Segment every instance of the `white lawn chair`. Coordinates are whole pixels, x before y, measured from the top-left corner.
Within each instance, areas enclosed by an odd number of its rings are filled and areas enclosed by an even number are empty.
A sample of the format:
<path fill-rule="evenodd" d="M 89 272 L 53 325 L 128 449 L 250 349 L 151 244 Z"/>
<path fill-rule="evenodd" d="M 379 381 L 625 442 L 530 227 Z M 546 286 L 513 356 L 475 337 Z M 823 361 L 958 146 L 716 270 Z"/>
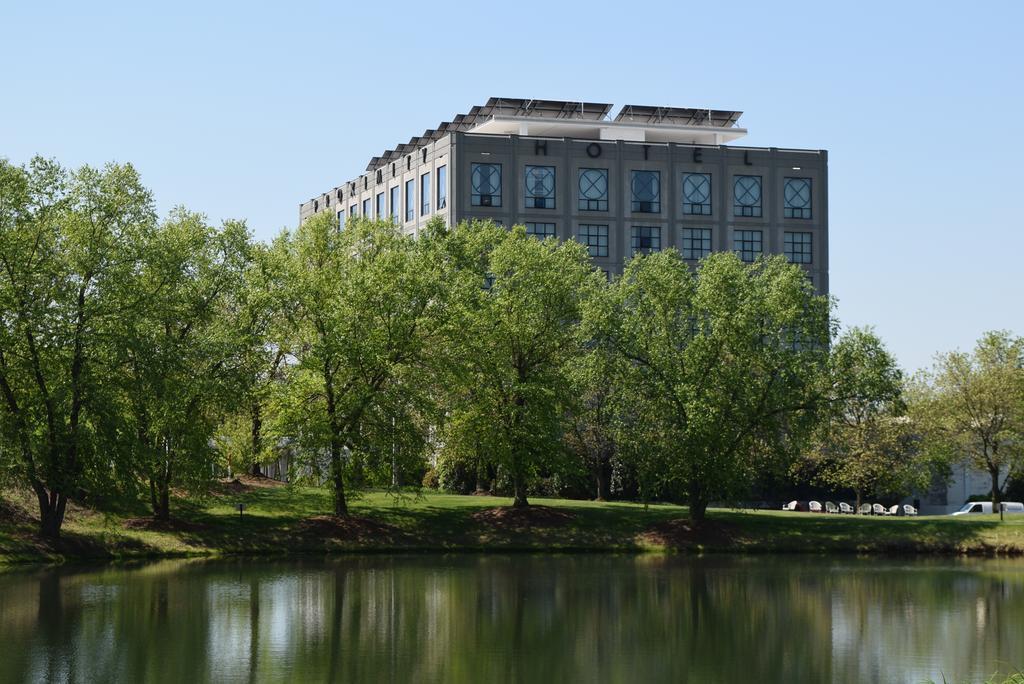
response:
<path fill-rule="evenodd" d="M 833 514 L 839 514 L 839 507 L 834 503 L 830 501 L 825 501 L 825 509 L 826 513 Z"/>
<path fill-rule="evenodd" d="M 839 509 L 841 514 L 852 514 L 855 512 L 853 507 L 845 502 L 841 502 L 839 505 Z"/>
<path fill-rule="evenodd" d="M 860 505 L 858 509 L 858 513 L 864 515 L 870 515 L 872 512 L 872 505 L 868 503 L 865 503 Z"/>
<path fill-rule="evenodd" d="M 810 501 L 808 505 L 809 511 L 813 513 L 822 513 L 822 504 L 817 501 Z"/>
<path fill-rule="evenodd" d="M 787 504 L 782 505 L 782 510 L 787 511 L 796 511 L 797 509 L 798 503 L 795 499 Z"/>
<path fill-rule="evenodd" d="M 888 510 L 886 514 L 892 516 L 896 516 L 900 515 L 900 505 L 892 505 Z"/>
<path fill-rule="evenodd" d="M 904 515 L 909 516 L 914 516 L 918 515 L 918 510 L 913 506 L 908 504 L 904 504 L 903 509 Z"/>
<path fill-rule="evenodd" d="M 875 515 L 886 515 L 886 508 L 880 504 L 876 503 L 871 505 L 872 513 Z"/>

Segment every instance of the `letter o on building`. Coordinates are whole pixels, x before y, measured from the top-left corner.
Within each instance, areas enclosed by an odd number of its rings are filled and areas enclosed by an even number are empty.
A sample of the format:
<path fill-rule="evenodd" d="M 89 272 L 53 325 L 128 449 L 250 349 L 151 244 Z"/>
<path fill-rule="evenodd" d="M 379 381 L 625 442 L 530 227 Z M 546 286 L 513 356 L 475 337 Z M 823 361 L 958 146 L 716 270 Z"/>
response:
<path fill-rule="evenodd" d="M 602 150 L 601 146 L 597 142 L 592 142 L 587 146 L 586 151 L 589 157 L 594 158 L 601 156 Z"/>

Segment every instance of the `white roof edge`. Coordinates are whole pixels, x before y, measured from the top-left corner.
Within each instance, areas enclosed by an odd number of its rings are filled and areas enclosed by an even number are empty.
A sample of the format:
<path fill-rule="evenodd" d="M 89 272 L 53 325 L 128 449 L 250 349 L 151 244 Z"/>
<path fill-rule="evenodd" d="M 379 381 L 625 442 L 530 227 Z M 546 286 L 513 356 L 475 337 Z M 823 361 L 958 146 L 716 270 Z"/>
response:
<path fill-rule="evenodd" d="M 538 118 L 515 116 L 494 116 L 475 125 L 465 132 L 470 133 L 500 135 L 524 135 L 545 137 L 559 137 L 556 132 L 566 132 L 565 137 L 592 137 L 596 139 L 617 139 L 615 131 L 635 134 L 624 136 L 623 140 L 638 141 L 636 133 L 642 133 L 643 138 L 651 142 L 673 142 L 696 143 L 695 137 L 703 140 L 706 144 L 715 140 L 723 142 L 735 140 L 748 134 L 746 128 L 693 125 L 665 124 L 648 124 L 636 122 L 605 120 L 581 120 Z M 591 131 L 590 136 L 580 131 Z"/>

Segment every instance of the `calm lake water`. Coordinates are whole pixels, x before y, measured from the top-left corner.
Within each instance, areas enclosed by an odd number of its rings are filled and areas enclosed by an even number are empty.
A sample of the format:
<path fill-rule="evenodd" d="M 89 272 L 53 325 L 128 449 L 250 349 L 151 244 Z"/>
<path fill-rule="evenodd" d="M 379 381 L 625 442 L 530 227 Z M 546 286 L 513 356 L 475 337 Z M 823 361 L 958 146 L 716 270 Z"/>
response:
<path fill-rule="evenodd" d="M 531 556 L 458 555 L 454 556 L 379 556 L 289 561 L 237 560 L 209 562 L 167 561 L 146 565 L 11 571 L 0 575 L 0 680 L 42 682 L 241 682 L 245 681 L 526 682 L 899 682 L 980 680 L 997 669 L 1024 664 L 1024 561 L 907 561 L 793 557 Z"/>

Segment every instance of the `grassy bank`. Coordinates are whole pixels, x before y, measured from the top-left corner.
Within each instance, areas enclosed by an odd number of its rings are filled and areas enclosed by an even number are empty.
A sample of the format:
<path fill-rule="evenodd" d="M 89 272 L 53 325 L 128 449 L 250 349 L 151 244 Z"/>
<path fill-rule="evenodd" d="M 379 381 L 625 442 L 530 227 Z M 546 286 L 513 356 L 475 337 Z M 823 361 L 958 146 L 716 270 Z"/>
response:
<path fill-rule="evenodd" d="M 429 493 L 396 500 L 382 493 L 366 493 L 352 503 L 352 517 L 343 521 L 324 514 L 331 509 L 329 493 L 323 489 L 283 486 L 261 480 L 221 484 L 215 493 L 201 499 L 178 499 L 173 507 L 176 518 L 166 526 L 153 523 L 142 506 L 114 512 L 72 508 L 59 543 L 49 544 L 37 538 L 30 500 L 8 492 L 0 509 L 0 561 L 17 562 L 239 554 L 417 551 L 508 551 L 711 552 L 1001 554 L 1024 554 L 1024 516 L 1000 523 L 995 516 L 963 518 L 942 517 L 890 518 L 818 515 L 793 512 L 710 510 L 708 522 L 698 531 L 688 526 L 685 507 L 534 498 L 530 511 L 509 509 L 510 498 Z M 236 511 L 239 502 L 245 506 L 243 516 Z"/>

